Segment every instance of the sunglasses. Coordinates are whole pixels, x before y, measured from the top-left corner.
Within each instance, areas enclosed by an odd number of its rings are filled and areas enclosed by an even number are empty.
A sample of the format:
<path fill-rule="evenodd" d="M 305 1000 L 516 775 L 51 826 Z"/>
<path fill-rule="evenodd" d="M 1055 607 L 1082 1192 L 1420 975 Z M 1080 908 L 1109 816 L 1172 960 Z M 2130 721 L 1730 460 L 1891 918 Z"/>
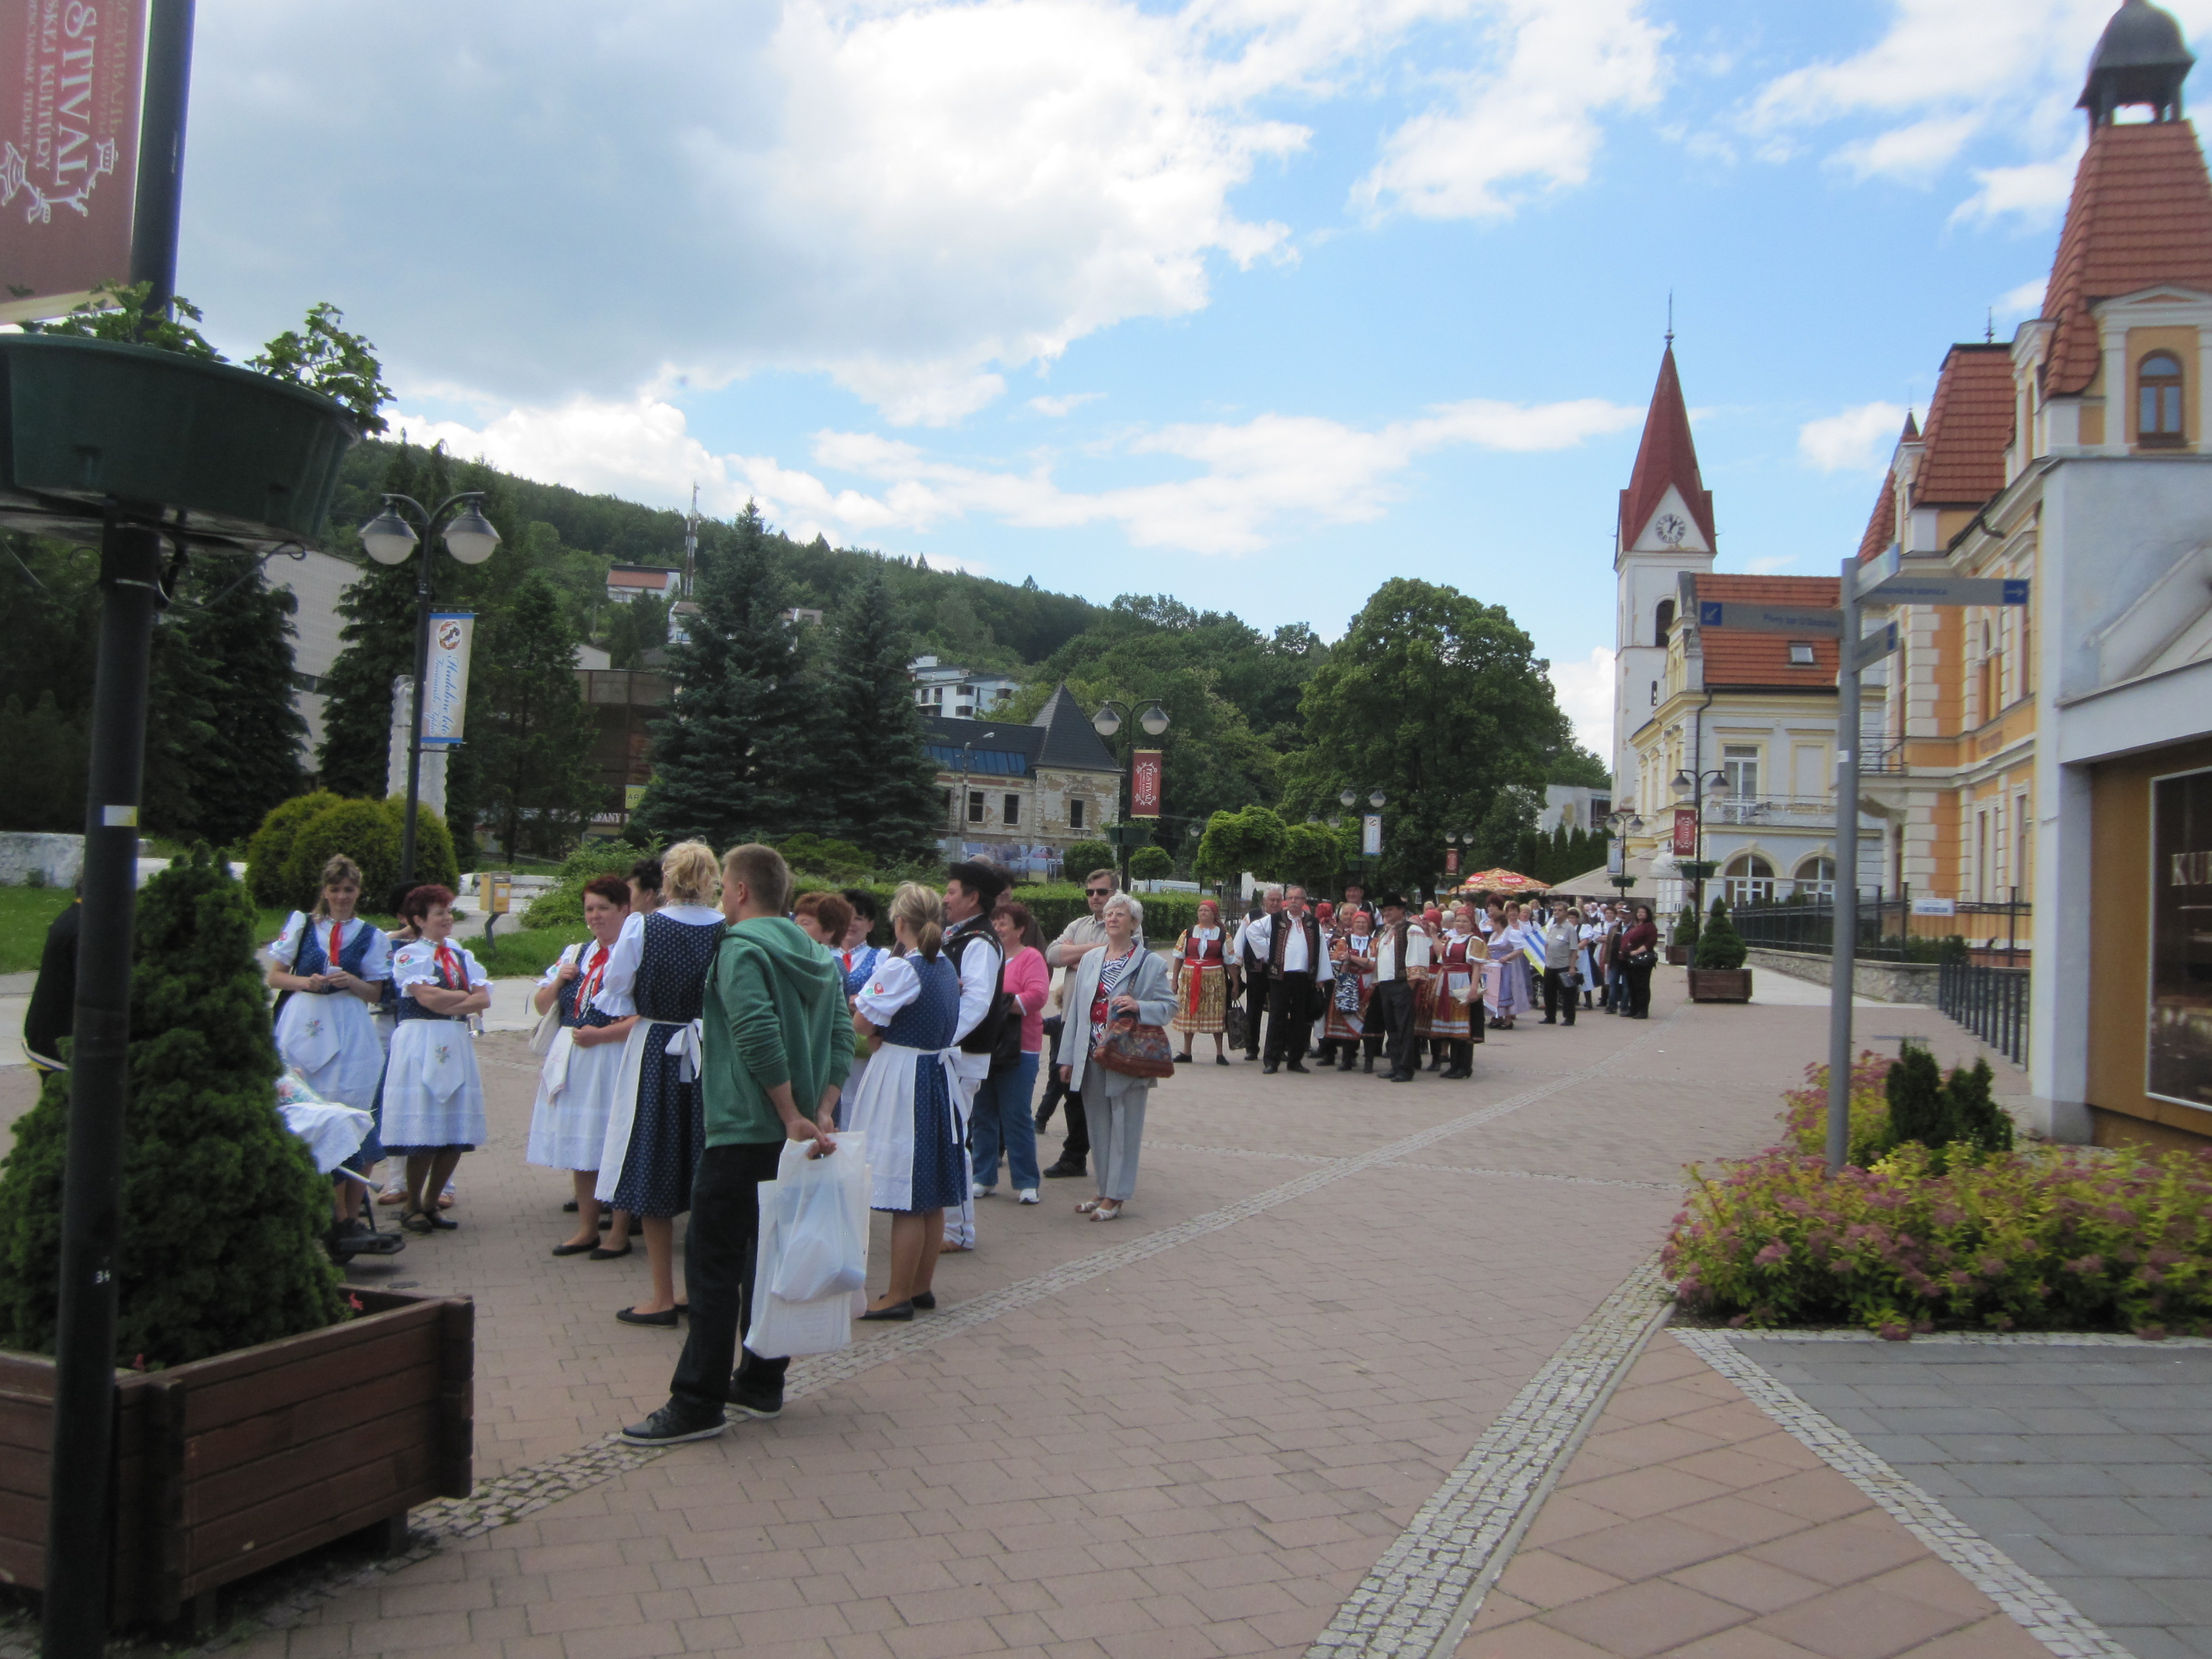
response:
<path fill-rule="evenodd" d="M 1087 896 L 1095 897 L 1104 897 L 1112 896 L 1114 889 L 1086 889 Z"/>

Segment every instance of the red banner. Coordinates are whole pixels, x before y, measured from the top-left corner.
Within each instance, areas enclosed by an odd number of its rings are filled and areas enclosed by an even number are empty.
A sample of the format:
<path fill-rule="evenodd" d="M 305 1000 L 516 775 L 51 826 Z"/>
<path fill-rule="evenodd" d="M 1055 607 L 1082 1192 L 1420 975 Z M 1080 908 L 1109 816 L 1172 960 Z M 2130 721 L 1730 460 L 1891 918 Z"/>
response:
<path fill-rule="evenodd" d="M 1692 807 L 1677 806 L 1674 811 L 1671 850 L 1677 858 L 1695 858 L 1697 850 L 1698 818 L 1698 810 Z"/>
<path fill-rule="evenodd" d="M 60 316 L 101 281 L 124 282 L 128 275 L 137 167 L 146 0 L 0 0 L 0 322 Z"/>
<path fill-rule="evenodd" d="M 1449 847 L 1446 852 L 1446 871 L 1448 874 L 1456 875 L 1460 869 L 1460 851 L 1456 847 Z"/>
<path fill-rule="evenodd" d="M 1133 752 L 1130 816 L 1133 818 L 1158 818 L 1161 815 L 1164 751 L 1139 750 Z"/>

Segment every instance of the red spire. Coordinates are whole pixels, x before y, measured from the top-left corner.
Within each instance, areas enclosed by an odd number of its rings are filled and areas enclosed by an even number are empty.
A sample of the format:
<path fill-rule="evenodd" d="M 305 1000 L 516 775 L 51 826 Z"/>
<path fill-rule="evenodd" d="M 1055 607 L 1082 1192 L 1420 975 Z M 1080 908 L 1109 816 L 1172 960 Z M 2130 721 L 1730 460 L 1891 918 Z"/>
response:
<path fill-rule="evenodd" d="M 1710 491 L 1703 486 L 1671 343 L 1665 349 L 1629 486 L 1620 493 L 1620 532 L 1621 548 L 1632 547 L 1662 501 L 1670 483 L 1680 492 L 1709 550 L 1717 547 Z"/>

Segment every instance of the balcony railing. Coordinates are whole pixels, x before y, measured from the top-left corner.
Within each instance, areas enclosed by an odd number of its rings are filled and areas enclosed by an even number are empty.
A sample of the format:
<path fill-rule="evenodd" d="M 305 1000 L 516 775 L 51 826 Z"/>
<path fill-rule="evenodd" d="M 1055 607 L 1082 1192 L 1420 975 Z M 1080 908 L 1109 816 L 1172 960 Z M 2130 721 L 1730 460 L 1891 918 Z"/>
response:
<path fill-rule="evenodd" d="M 1729 796 L 1708 802 L 1702 813 L 1705 827 L 1771 825 L 1814 828 L 1832 826 L 1835 816 L 1833 796 Z"/>
<path fill-rule="evenodd" d="M 1904 755 L 1905 738 L 1900 736 L 1869 732 L 1862 737 L 1858 768 L 1862 775 L 1903 773 L 1906 769 Z"/>

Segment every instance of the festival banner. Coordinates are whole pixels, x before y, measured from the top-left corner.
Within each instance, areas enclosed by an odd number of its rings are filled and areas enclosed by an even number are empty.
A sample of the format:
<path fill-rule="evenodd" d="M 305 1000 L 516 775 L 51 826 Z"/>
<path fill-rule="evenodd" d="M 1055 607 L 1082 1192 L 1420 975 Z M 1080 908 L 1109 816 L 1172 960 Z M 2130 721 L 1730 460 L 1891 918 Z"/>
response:
<path fill-rule="evenodd" d="M 1698 815 L 1697 808 L 1679 806 L 1674 809 L 1671 849 L 1676 858 L 1695 858 L 1698 841 Z"/>
<path fill-rule="evenodd" d="M 423 702 L 422 741 L 425 747 L 458 747 L 463 741 L 474 613 L 460 612 L 432 613 L 431 637 Z"/>
<path fill-rule="evenodd" d="M 1449 847 L 1446 850 L 1446 873 L 1450 876 L 1458 874 L 1460 868 L 1460 850 L 1455 847 Z"/>
<path fill-rule="evenodd" d="M 1382 820 L 1381 813 L 1374 813 L 1363 816 L 1361 852 L 1364 857 L 1379 857 L 1382 852 Z"/>
<path fill-rule="evenodd" d="M 1164 750 L 1137 750 L 1133 752 L 1130 817 L 1158 819 L 1161 816 Z"/>
<path fill-rule="evenodd" d="M 146 21 L 146 0 L 0 0 L 0 93 L 7 112 L 0 117 L 0 323 L 63 316 L 99 283 L 128 280 L 138 144 Z"/>

